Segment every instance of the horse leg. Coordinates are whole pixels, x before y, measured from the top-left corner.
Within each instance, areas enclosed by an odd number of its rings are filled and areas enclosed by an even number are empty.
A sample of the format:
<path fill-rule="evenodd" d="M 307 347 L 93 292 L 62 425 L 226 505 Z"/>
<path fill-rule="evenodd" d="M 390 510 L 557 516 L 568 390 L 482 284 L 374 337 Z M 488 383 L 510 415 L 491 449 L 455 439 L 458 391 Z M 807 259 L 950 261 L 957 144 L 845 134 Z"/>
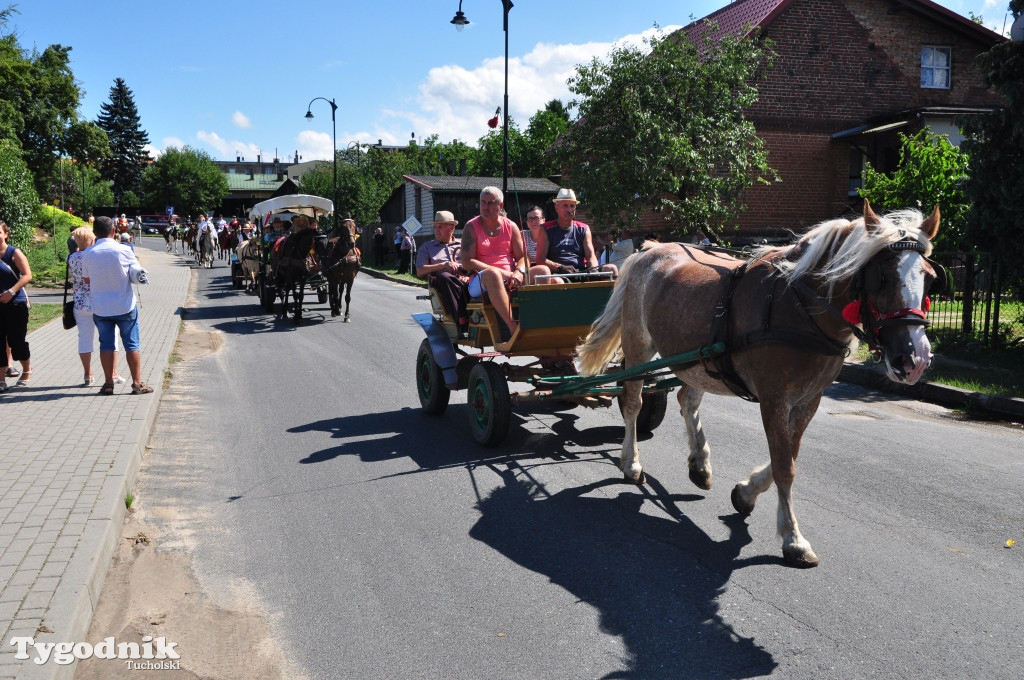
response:
<path fill-rule="evenodd" d="M 792 486 L 796 472 L 796 462 L 803 433 L 816 411 L 821 397 L 820 393 L 793 406 L 782 401 L 761 404 L 762 419 L 768 440 L 771 462 L 770 468 L 778 493 L 777 529 L 783 540 L 783 557 L 790 566 L 804 568 L 817 566 L 819 561 L 810 544 L 801 534 L 795 512 L 792 495 Z"/>
<path fill-rule="evenodd" d="M 341 284 L 334 276 L 332 271 L 332 275 L 328 277 L 328 289 L 329 305 L 332 317 L 336 317 L 340 315 L 340 304 Z"/>
<path fill-rule="evenodd" d="M 712 468 L 710 462 L 710 448 L 707 443 L 700 419 L 699 408 L 704 392 L 694 387 L 684 384 L 680 388 L 676 398 L 680 406 L 680 412 L 685 422 L 688 436 L 689 451 L 688 460 L 689 478 L 698 487 L 705 490 L 710 490 L 712 486 Z"/>
<path fill-rule="evenodd" d="M 620 401 L 625 428 L 625 432 L 620 459 L 620 466 L 627 481 L 640 485 L 647 482 L 640 463 L 637 445 L 636 419 L 642 406 L 642 380 L 624 381 Z M 624 359 L 623 368 L 627 369 L 650 360 L 656 351 L 651 338 L 645 329 L 640 328 L 639 324 L 625 323 L 628 310 L 623 309 L 622 316 L 620 345 Z"/>
<path fill-rule="evenodd" d="M 349 310 L 351 297 L 351 292 L 354 281 L 354 276 L 342 282 L 345 292 L 345 307 L 344 322 L 350 322 L 350 314 Z"/>
<path fill-rule="evenodd" d="M 623 472 L 625 480 L 640 485 L 646 483 L 646 477 L 643 472 L 638 453 L 636 431 L 636 419 L 642 404 L 642 381 L 624 381 L 623 386 L 623 391 L 620 398 L 625 431 L 620 460 L 620 467 Z"/>
<path fill-rule="evenodd" d="M 295 325 L 298 325 L 301 321 L 301 316 L 304 298 L 304 291 L 306 284 L 305 279 L 300 278 L 296 284 L 293 296 L 295 300 L 295 308 L 293 317 Z"/>

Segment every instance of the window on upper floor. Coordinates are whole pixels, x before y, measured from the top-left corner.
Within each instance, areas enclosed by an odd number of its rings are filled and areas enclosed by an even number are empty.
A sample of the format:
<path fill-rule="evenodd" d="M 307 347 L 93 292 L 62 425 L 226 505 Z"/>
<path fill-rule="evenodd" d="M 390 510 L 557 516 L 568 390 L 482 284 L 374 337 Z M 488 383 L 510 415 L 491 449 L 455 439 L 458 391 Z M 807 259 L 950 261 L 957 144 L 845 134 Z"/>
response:
<path fill-rule="evenodd" d="M 923 46 L 921 52 L 921 88 L 949 89 L 951 82 L 951 48 L 939 46 Z"/>

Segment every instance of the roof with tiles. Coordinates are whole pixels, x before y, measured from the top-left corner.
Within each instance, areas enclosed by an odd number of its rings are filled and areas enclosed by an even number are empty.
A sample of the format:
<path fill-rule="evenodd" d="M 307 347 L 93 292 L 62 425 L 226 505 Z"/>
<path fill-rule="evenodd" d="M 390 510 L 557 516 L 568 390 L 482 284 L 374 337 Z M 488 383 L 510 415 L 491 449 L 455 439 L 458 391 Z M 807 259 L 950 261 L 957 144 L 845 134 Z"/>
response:
<path fill-rule="evenodd" d="M 718 30 L 708 36 L 713 42 L 723 35 L 749 35 L 751 28 L 765 28 L 783 11 L 797 0 L 737 0 L 681 29 L 695 44 L 699 44 L 702 26 L 705 21 L 712 21 L 718 25 Z M 893 4 L 901 6 L 907 10 L 928 16 L 935 20 L 984 42 L 997 42 L 1005 39 L 992 31 L 930 0 L 893 0 Z"/>

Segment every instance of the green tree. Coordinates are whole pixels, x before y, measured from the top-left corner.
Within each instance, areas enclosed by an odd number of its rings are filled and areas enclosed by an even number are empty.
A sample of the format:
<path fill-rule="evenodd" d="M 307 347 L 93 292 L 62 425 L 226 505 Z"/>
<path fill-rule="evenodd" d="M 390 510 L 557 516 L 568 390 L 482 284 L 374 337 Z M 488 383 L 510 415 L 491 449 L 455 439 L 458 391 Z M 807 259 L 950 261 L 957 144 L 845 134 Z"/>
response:
<path fill-rule="evenodd" d="M 701 50 L 680 31 L 668 36 L 649 40 L 649 52 L 633 47 L 614 48 L 607 61 L 598 60 L 578 67 L 568 86 L 576 98 L 568 105 L 577 115 L 555 149 L 556 157 L 597 224 L 631 226 L 649 210 L 675 221 L 677 234 L 699 229 L 718 235 L 741 208 L 740 192 L 755 182 L 769 183 L 777 177 L 767 163 L 767 152 L 743 112 L 758 98 L 754 82 L 762 77 L 773 57 L 769 41 L 725 35 L 713 41 L 705 36 Z M 714 34 L 716 26 L 705 23 L 706 34 Z"/>
<path fill-rule="evenodd" d="M 109 183 L 102 179 L 98 170 L 102 163 L 111 153 L 106 133 L 95 123 L 87 121 L 80 121 L 71 125 L 66 136 L 66 149 L 73 161 L 71 166 L 75 187 L 71 204 L 83 215 L 87 215 L 97 205 L 111 205 L 115 202 Z"/>
<path fill-rule="evenodd" d="M 180 149 L 171 146 L 143 172 L 141 184 L 146 205 L 154 206 L 173 206 L 179 214 L 190 215 L 210 210 L 219 205 L 229 191 L 227 180 L 206 152 L 186 146 Z"/>
<path fill-rule="evenodd" d="M 0 219 L 4 220 L 11 229 L 11 241 L 20 247 L 25 248 L 31 244 L 32 231 L 30 225 L 39 205 L 39 200 L 33 185 L 32 175 L 22 157 L 20 150 L 9 141 L 0 140 Z"/>
<path fill-rule="evenodd" d="M 70 67 L 70 48 L 52 44 L 40 53 L 36 51 L 28 52 L 22 49 L 13 33 L 0 34 L 0 139 L 15 141 L 22 150 L 25 163 L 31 172 L 36 191 L 46 197 L 58 167 L 59 156 L 64 153 L 67 130 L 77 119 L 80 92 Z M 12 6 L 0 11 L 0 30 L 5 30 L 10 17 L 18 11 Z"/>
<path fill-rule="evenodd" d="M 141 185 L 143 171 L 151 160 L 145 148 L 149 141 L 148 135 L 141 127 L 139 114 L 134 101 L 132 92 L 121 78 L 117 78 L 110 90 L 110 101 L 102 104 L 97 124 L 108 136 L 111 156 L 103 162 L 102 175 L 111 182 L 115 199 L 119 201 L 127 191 L 138 192 Z"/>
<path fill-rule="evenodd" d="M 477 155 L 477 171 L 480 177 L 502 177 L 504 166 L 504 132 L 501 126 L 488 132 L 478 140 Z M 508 119 L 509 176 L 530 176 L 521 171 L 519 161 L 526 156 L 526 141 L 514 118 L 510 115 Z"/>
<path fill-rule="evenodd" d="M 1005 272 L 1010 272 L 1010 281 L 1020 282 L 1024 277 L 1024 214 L 1021 208 L 1024 191 L 1024 42 L 1007 42 L 999 44 L 977 58 L 976 63 L 987 85 L 1003 96 L 1005 105 L 991 113 L 968 117 L 960 121 L 967 139 L 961 145 L 970 158 L 970 175 L 965 188 L 967 197 L 974 205 L 967 218 L 966 232 L 968 241 L 980 250 L 1000 253 Z M 1024 0 L 1013 0 L 1009 6 L 1015 19 L 1024 13 Z"/>
<path fill-rule="evenodd" d="M 569 115 L 561 101 L 554 98 L 546 104 L 545 108 L 538 111 L 530 120 L 525 134 L 523 156 L 516 161 L 517 174 L 530 177 L 545 177 L 561 173 L 556 159 L 551 152 L 556 142 L 567 130 L 569 122 Z"/>
<path fill-rule="evenodd" d="M 891 210 L 912 207 L 928 213 L 937 205 L 941 206 L 942 224 L 934 245 L 939 250 L 955 250 L 962 247 L 967 214 L 970 208 L 964 189 L 968 167 L 968 156 L 949 143 L 947 136 L 934 134 L 929 129 L 923 129 L 912 136 L 900 134 L 901 148 L 898 169 L 890 175 L 876 171 L 869 165 L 865 168 L 864 187 L 858 192 L 875 206 Z"/>

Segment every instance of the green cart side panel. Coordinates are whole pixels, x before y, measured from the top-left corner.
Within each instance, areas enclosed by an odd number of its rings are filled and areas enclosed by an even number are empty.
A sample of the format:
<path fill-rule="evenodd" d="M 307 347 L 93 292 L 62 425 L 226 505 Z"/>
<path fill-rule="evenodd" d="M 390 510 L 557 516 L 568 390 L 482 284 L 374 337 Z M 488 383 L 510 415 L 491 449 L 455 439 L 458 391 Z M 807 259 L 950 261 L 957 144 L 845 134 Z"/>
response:
<path fill-rule="evenodd" d="M 543 329 L 573 326 L 590 326 L 603 311 L 613 289 L 613 282 L 597 282 L 525 286 L 518 292 L 519 320 L 520 326 L 525 330 Z"/>

